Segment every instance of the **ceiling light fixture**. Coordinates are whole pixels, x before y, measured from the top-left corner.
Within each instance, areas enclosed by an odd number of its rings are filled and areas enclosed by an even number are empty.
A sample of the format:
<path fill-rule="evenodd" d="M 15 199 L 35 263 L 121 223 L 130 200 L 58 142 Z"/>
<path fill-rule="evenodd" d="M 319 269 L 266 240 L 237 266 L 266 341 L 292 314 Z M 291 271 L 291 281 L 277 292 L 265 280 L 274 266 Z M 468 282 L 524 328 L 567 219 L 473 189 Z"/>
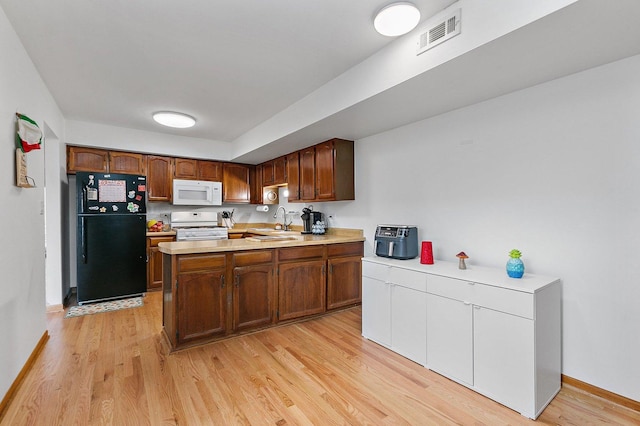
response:
<path fill-rule="evenodd" d="M 399 36 L 407 33 L 416 27 L 420 19 L 420 12 L 414 4 L 407 2 L 397 2 L 388 5 L 381 9 L 376 15 L 374 19 L 374 28 L 381 34 L 387 36 Z"/>
<path fill-rule="evenodd" d="M 185 128 L 194 127 L 196 120 L 192 117 L 188 115 L 181 113 L 166 111 L 161 111 L 153 114 L 153 118 L 156 122 L 165 126 L 176 128 Z"/>

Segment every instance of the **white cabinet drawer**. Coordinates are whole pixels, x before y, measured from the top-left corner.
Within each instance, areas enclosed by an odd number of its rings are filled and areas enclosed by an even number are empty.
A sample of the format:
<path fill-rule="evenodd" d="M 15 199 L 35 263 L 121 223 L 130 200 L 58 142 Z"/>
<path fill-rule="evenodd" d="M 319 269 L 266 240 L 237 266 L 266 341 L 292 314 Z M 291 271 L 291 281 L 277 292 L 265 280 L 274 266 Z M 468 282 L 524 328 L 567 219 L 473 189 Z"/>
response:
<path fill-rule="evenodd" d="M 427 292 L 433 294 L 461 301 L 466 302 L 472 302 L 474 284 L 463 280 L 462 280 L 435 275 L 429 275 L 427 283 Z"/>
<path fill-rule="evenodd" d="M 476 305 L 507 313 L 530 319 L 534 319 L 534 294 L 496 287 L 488 285 L 477 284 L 474 286 L 474 295 L 472 303 Z"/>
<path fill-rule="evenodd" d="M 393 284 L 400 285 L 404 287 L 413 289 L 422 292 L 426 292 L 427 284 L 427 274 L 411 270 L 394 267 L 389 270 L 389 282 Z"/>
<path fill-rule="evenodd" d="M 389 266 L 383 265 L 376 263 L 364 261 L 362 263 L 362 275 L 366 277 L 374 278 L 383 281 L 388 281 L 389 270 L 390 268 Z"/>

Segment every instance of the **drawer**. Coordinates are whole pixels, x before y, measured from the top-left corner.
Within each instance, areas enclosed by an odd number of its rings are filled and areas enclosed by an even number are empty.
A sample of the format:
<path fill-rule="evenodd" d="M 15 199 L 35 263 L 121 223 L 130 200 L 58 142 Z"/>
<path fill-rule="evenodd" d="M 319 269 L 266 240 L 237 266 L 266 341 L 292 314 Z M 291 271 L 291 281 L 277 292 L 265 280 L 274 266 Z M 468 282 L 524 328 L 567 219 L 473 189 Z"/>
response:
<path fill-rule="evenodd" d="M 327 253 L 328 257 L 356 256 L 363 256 L 364 252 L 364 242 L 354 242 L 352 243 L 328 244 L 327 247 Z"/>
<path fill-rule="evenodd" d="M 318 245 L 320 246 L 294 247 L 286 248 L 282 248 L 278 249 L 278 258 L 279 262 L 291 261 L 295 260 L 318 259 L 324 259 L 324 246 Z"/>
<path fill-rule="evenodd" d="M 462 280 L 434 275 L 429 275 L 427 282 L 427 292 L 433 294 L 461 301 L 466 302 L 473 302 L 474 290 L 475 285 L 473 283 Z"/>
<path fill-rule="evenodd" d="M 226 264 L 226 255 L 180 255 L 177 260 L 178 266 L 178 273 L 182 273 L 198 271 L 205 271 L 215 269 L 224 268 Z"/>
<path fill-rule="evenodd" d="M 368 277 L 376 279 L 382 281 L 388 281 L 389 271 L 390 267 L 388 266 L 370 262 L 366 261 L 362 261 L 362 275 Z"/>
<path fill-rule="evenodd" d="M 475 284 L 474 291 L 473 303 L 480 306 L 507 313 L 530 319 L 534 319 L 534 294 L 481 284 Z"/>
<path fill-rule="evenodd" d="M 426 292 L 427 288 L 427 274 L 402 268 L 392 267 L 389 272 L 389 282 L 393 284 L 400 285 L 404 287 L 413 289 L 422 292 Z"/>
<path fill-rule="evenodd" d="M 147 237 L 149 245 L 149 247 L 157 247 L 159 243 L 164 242 L 171 242 L 175 241 L 175 237 L 171 236 L 167 236 L 165 237 Z"/>
<path fill-rule="evenodd" d="M 252 251 L 237 253 L 233 254 L 233 266 L 236 267 L 252 265 L 266 263 L 270 263 L 273 261 L 274 251 L 276 250 L 255 250 L 257 251 Z"/>

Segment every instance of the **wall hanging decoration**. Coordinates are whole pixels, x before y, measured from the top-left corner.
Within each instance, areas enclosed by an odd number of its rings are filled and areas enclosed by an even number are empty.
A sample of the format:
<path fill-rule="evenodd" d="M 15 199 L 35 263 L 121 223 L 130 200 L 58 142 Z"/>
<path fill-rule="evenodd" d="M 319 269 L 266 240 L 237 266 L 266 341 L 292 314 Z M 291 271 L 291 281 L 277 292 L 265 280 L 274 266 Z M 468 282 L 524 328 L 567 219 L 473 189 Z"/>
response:
<path fill-rule="evenodd" d="M 43 137 L 42 132 L 36 122 L 27 116 L 16 112 L 16 186 L 24 188 L 31 188 L 36 186 L 33 178 L 29 177 L 27 173 L 27 165 L 25 153 L 29 152 L 36 149 L 40 149 Z"/>
<path fill-rule="evenodd" d="M 506 262 L 506 270 L 509 277 L 514 278 L 520 278 L 523 276 L 525 267 L 523 262 L 520 258 L 522 254 L 518 249 L 514 249 L 509 252 L 510 259 Z"/>

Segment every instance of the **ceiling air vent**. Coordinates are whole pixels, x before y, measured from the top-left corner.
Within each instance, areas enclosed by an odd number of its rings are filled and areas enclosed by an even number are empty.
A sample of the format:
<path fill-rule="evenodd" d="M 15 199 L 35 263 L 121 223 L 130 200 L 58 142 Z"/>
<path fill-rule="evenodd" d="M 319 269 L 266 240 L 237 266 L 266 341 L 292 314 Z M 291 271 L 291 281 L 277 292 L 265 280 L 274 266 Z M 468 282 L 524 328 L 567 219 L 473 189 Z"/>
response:
<path fill-rule="evenodd" d="M 448 40 L 461 33 L 461 9 L 457 9 L 450 15 L 432 25 L 424 32 L 419 35 L 417 54 L 418 55 Z"/>

